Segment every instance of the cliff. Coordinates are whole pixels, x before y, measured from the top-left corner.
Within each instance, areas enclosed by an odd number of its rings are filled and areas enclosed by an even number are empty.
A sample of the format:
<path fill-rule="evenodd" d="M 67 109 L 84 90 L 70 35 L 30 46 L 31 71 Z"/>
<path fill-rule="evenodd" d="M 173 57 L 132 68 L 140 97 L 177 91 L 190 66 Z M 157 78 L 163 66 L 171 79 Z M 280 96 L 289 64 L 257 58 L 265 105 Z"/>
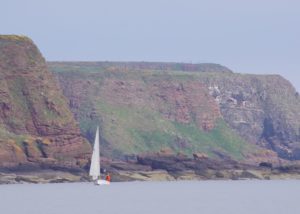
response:
<path fill-rule="evenodd" d="M 38 49 L 30 39 L 24 36 L 2 35 L 0 38 L 0 168 L 12 168 L 16 167 L 20 168 L 37 167 L 48 165 L 60 167 L 77 167 L 82 166 L 87 163 L 86 156 L 90 154 L 91 149 L 89 144 L 81 135 L 77 124 L 69 108 L 67 100 L 63 95 L 52 73 L 48 71 L 45 61 Z"/>
<path fill-rule="evenodd" d="M 300 155 L 299 151 L 300 145 L 300 111 L 299 113 L 300 101 L 299 94 L 287 80 L 278 75 L 248 75 L 234 74 L 232 75 L 222 75 L 205 77 L 203 81 L 209 85 L 210 94 L 213 96 L 220 107 L 223 117 L 227 123 L 243 137 L 248 143 L 259 145 L 260 147 L 267 148 L 276 152 L 280 158 L 291 160 L 300 160 Z"/>
<path fill-rule="evenodd" d="M 102 129 L 103 155 L 109 157 L 125 157 L 146 152 L 155 152 L 166 149 L 176 153 L 180 152 L 190 155 L 198 153 L 202 153 L 209 157 L 219 159 L 231 159 L 254 164 L 264 161 L 278 163 L 284 160 L 299 160 L 299 126 L 300 116 L 298 112 L 300 101 L 298 94 L 290 83 L 280 76 L 274 75 L 244 75 L 234 73 L 224 67 L 222 71 L 217 64 L 205 64 L 203 70 L 201 65 L 174 64 L 162 63 L 152 63 L 84 62 L 49 62 L 48 64 L 59 80 L 64 94 L 69 100 L 70 108 L 79 122 L 82 133 L 92 142 L 95 125 L 99 123 Z M 194 69 L 190 70 L 182 69 L 187 67 Z"/>
<path fill-rule="evenodd" d="M 267 167 L 268 176 L 278 173 L 293 173 L 298 176 L 300 155 L 300 100 L 299 95 L 288 81 L 277 75 L 246 75 L 234 73 L 226 67 L 216 64 L 162 63 L 138 62 L 50 62 L 46 63 L 38 49 L 28 37 L 12 36 L 0 36 L 0 170 L 31 169 L 46 169 L 66 169 L 83 173 L 81 169 L 87 166 L 91 151 L 87 138 L 92 144 L 96 126 L 101 125 L 101 154 L 103 165 L 122 179 L 130 179 L 141 176 L 136 171 L 146 171 L 150 176 L 159 176 L 155 170 L 163 170 L 163 176 L 175 178 L 185 176 L 185 171 L 193 171 L 195 177 L 216 178 L 221 170 L 234 170 L 225 172 L 224 178 L 244 177 L 243 170 L 248 169 L 265 173 L 265 169 L 256 166 Z M 46 179 L 53 171 L 40 172 Z M 59 174 L 49 179 L 60 180 Z M 16 175 L 14 179 L 28 179 Z M 75 180 L 81 179 L 82 174 L 78 174 Z M 286 164 L 294 164 L 286 168 L 281 166 Z M 70 175 L 62 173 L 69 180 Z M 209 175 L 210 169 L 215 172 Z"/>

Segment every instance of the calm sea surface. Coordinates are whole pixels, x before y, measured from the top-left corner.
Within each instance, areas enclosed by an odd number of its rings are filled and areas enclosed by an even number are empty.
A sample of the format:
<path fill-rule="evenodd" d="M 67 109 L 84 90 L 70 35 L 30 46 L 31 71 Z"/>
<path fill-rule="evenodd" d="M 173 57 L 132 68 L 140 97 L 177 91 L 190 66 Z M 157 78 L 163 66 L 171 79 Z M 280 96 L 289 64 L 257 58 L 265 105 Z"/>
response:
<path fill-rule="evenodd" d="M 205 181 L 175 182 L 141 182 L 113 183 L 109 186 L 95 186 L 89 183 L 57 184 L 32 184 L 0 185 L 0 214 L 128 214 L 189 214 L 193 213 L 204 214 L 300 214 L 300 181 L 289 181 Z"/>

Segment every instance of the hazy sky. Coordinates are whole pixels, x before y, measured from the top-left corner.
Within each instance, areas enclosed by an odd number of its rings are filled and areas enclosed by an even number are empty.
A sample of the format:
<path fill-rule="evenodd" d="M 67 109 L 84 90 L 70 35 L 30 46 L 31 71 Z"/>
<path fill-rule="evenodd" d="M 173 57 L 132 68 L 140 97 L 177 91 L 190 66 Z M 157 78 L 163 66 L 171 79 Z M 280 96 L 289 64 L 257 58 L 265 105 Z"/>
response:
<path fill-rule="evenodd" d="M 31 37 L 38 46 L 47 60 L 79 60 L 98 61 L 102 60 L 119 61 L 169 61 L 198 63 L 203 62 L 211 62 L 223 64 L 236 72 L 247 73 L 278 73 L 291 80 L 300 92 L 300 0 L 142 0 L 31 0 L 0 0 L 0 34 L 22 34 Z"/>

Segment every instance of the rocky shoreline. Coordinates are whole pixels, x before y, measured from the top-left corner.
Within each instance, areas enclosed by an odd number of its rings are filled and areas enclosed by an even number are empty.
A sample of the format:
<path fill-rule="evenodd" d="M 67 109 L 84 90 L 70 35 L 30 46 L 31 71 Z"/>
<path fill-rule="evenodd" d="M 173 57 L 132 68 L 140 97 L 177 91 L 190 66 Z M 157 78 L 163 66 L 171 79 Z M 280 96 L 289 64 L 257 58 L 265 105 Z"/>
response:
<path fill-rule="evenodd" d="M 188 180 L 246 180 L 250 179 L 263 180 L 273 180 L 300 179 L 300 171 L 294 172 L 283 172 L 280 170 L 251 169 L 247 170 L 208 170 L 200 174 L 198 174 L 191 170 L 178 172 L 177 174 L 171 174 L 165 170 L 141 171 L 128 171 L 120 170 L 112 173 L 112 182 L 148 181 L 165 181 Z M 86 173 L 82 174 L 76 174 L 62 171 L 42 170 L 41 171 L 20 173 L 20 172 L 11 173 L 3 172 L 0 173 L 0 184 L 12 184 L 35 183 L 35 184 L 42 183 L 60 183 L 83 182 L 90 182 L 90 180 Z"/>
<path fill-rule="evenodd" d="M 296 165 L 274 166 L 268 163 L 262 163 L 258 166 L 242 164 L 232 160 L 225 160 L 220 161 L 207 158 L 190 158 L 181 155 L 152 154 L 137 156 L 136 160 L 118 161 L 106 159 L 102 160 L 102 168 L 111 174 L 112 182 L 141 181 L 164 181 L 187 180 L 236 180 L 255 179 L 262 180 L 285 179 L 300 179 L 300 166 Z M 47 167 L 43 166 L 43 168 L 33 168 L 5 169 L 0 170 L 0 184 L 31 183 L 55 183 L 78 182 L 86 182 L 90 181 L 87 168 L 83 169 L 79 168 Z"/>

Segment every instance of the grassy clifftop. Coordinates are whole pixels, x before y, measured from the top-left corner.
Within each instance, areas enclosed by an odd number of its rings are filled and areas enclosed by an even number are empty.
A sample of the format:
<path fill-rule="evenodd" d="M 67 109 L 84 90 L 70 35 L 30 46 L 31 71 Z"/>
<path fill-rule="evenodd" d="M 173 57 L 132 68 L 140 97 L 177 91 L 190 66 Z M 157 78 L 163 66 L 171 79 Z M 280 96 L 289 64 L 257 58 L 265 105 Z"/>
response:
<path fill-rule="evenodd" d="M 110 62 L 107 61 L 103 62 L 51 62 L 51 67 L 59 67 L 59 70 L 56 69 L 56 72 L 73 71 L 80 70 L 81 72 L 110 71 L 122 72 L 133 71 L 146 71 L 144 70 L 153 71 L 163 71 L 161 72 L 168 71 L 193 72 L 198 73 L 196 72 L 201 72 L 216 73 L 214 72 L 223 73 L 234 73 L 230 69 L 226 67 L 219 64 L 211 63 L 202 63 L 198 64 L 188 63 L 161 62 Z"/>

